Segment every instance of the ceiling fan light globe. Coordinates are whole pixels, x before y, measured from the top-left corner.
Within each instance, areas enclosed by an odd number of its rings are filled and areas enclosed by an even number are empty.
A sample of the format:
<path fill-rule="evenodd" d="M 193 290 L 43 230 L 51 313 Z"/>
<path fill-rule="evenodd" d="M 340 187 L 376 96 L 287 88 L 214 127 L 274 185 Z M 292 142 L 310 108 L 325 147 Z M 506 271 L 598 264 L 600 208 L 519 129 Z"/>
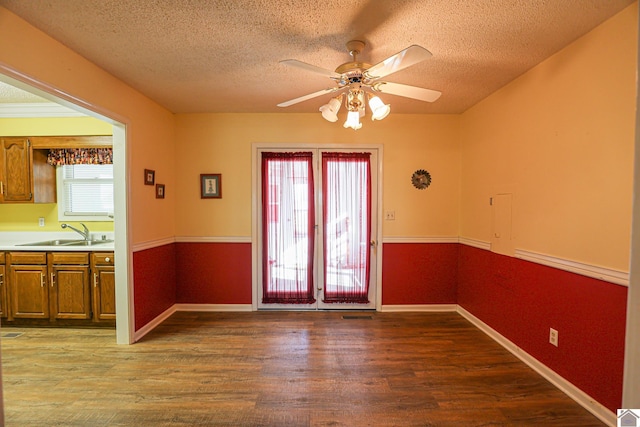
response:
<path fill-rule="evenodd" d="M 358 111 L 357 110 L 355 111 L 349 111 L 348 114 L 347 119 L 343 126 L 346 128 L 351 128 L 355 130 L 361 129 L 362 125 L 359 120 L 360 115 Z"/>
<path fill-rule="evenodd" d="M 372 113 L 371 120 L 381 120 L 385 118 L 390 112 L 390 104 L 384 104 L 382 100 L 378 96 L 374 96 L 369 99 L 369 105 L 371 109 Z"/>
<path fill-rule="evenodd" d="M 319 110 L 321 111 L 322 117 L 326 120 L 330 122 L 336 122 L 338 119 L 336 112 L 332 110 L 331 109 L 328 104 L 324 104 L 326 105 L 321 106 Z"/>
<path fill-rule="evenodd" d="M 321 111 L 323 118 L 330 122 L 335 122 L 338 120 L 337 113 L 340 110 L 342 98 L 340 97 L 333 98 L 326 104 L 320 107 L 319 110 Z"/>

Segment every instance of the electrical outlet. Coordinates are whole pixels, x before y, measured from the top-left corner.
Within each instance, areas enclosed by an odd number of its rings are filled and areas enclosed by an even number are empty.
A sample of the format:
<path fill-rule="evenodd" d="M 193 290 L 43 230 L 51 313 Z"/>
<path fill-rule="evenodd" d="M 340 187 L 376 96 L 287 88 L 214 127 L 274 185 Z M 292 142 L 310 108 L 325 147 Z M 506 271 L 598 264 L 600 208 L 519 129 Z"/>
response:
<path fill-rule="evenodd" d="M 38 223 L 39 227 L 44 227 L 45 225 L 45 219 L 44 217 L 40 217 L 38 220 Z"/>
<path fill-rule="evenodd" d="M 395 220 L 395 211 L 386 211 L 385 214 L 385 220 Z"/>
<path fill-rule="evenodd" d="M 549 337 L 549 343 L 557 347 L 558 347 L 558 342 L 559 336 L 558 331 L 552 328 L 550 328 Z"/>

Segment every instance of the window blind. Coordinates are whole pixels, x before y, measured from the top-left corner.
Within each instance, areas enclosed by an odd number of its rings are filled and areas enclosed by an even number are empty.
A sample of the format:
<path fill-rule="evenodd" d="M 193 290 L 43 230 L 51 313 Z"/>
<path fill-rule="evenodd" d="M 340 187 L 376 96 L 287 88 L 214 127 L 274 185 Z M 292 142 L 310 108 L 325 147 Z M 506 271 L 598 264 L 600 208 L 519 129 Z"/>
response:
<path fill-rule="evenodd" d="M 63 186 L 63 199 L 58 202 L 63 203 L 64 215 L 101 216 L 106 216 L 112 214 L 114 209 L 113 186 L 113 164 L 100 165 L 88 164 L 86 165 L 71 165 L 59 166 L 62 168 Z"/>

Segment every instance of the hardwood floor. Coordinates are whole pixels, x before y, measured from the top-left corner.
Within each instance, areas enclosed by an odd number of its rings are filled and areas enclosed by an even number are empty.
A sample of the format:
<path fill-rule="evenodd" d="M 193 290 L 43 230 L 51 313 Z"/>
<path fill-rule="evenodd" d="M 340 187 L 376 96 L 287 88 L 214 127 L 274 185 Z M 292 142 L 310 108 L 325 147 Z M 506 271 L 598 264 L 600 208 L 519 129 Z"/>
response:
<path fill-rule="evenodd" d="M 307 312 L 210 313 L 178 312 L 133 346 L 117 346 L 113 329 L 30 329 L 2 328 L 2 337 L 9 332 L 23 332 L 18 338 L 2 338 L 2 356 L 6 426 L 408 426 L 603 426 L 597 419 L 456 313 L 363 313 Z"/>

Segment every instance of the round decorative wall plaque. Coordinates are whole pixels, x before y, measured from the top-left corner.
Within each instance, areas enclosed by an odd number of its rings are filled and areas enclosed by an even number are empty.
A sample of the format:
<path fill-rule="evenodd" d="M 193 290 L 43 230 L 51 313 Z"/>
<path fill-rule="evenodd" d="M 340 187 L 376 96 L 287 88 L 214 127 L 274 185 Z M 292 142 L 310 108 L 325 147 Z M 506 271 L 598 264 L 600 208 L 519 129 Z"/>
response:
<path fill-rule="evenodd" d="M 413 173 L 411 180 L 414 187 L 418 189 L 425 189 L 430 185 L 431 181 L 431 175 L 426 170 L 420 169 Z"/>

